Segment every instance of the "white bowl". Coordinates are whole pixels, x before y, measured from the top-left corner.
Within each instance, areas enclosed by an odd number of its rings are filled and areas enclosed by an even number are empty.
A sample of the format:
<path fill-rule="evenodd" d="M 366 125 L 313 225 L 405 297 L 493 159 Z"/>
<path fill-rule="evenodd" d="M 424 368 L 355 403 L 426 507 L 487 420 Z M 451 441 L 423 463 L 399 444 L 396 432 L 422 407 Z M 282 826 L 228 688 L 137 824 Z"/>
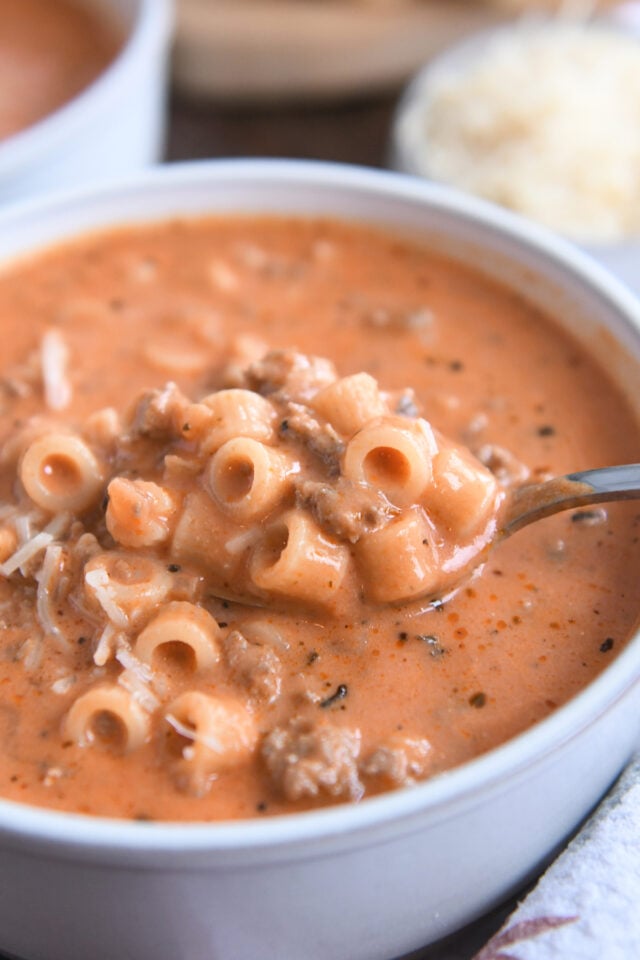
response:
<path fill-rule="evenodd" d="M 129 173 L 160 159 L 164 144 L 166 86 L 173 11 L 172 0 L 82 0 L 83 5 L 101 11 L 119 26 L 125 39 L 122 48 L 112 63 L 96 80 L 68 103 L 32 126 L 0 142 L 0 203 L 5 203 L 48 190 L 74 187 L 105 178 Z"/>
<path fill-rule="evenodd" d="M 640 725 L 640 640 L 638 636 L 587 689 L 543 722 L 494 751 L 420 785 L 353 804 L 265 820 L 210 824 L 136 823 L 63 814 L 0 800 L 0 950 L 31 960 L 115 960 L 327 960 L 386 960 L 435 940 L 476 917 L 519 888 L 570 833 L 612 782 L 637 744 Z M 498 209 L 413 178 L 351 167 L 291 162 L 249 161 L 183 165 L 150 171 L 127 184 L 14 208 L 0 217 L 0 257 L 4 260 L 85 231 L 111 224 L 228 211 L 332 215 L 381 224 L 432 243 L 524 292 L 533 302 L 548 308 L 583 342 L 597 344 L 605 329 L 607 348 L 600 357 L 640 411 L 640 304 L 600 266 L 561 240 Z"/>

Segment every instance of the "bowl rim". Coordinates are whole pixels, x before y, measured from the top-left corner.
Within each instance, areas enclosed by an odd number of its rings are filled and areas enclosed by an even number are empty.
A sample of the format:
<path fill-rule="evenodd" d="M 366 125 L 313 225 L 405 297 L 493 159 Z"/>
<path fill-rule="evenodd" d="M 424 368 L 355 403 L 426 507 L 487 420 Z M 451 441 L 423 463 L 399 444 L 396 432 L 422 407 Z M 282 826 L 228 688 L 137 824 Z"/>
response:
<path fill-rule="evenodd" d="M 69 137 L 106 104 L 125 95 L 131 72 L 138 69 L 138 64 L 146 62 L 150 52 L 160 48 L 169 41 L 174 23 L 174 0 L 133 0 L 134 18 L 115 57 L 97 77 L 70 100 L 31 125 L 7 137 L 0 140 L 0 178 L 7 176 L 17 169 L 38 159 L 45 160 L 60 142 Z"/>
<path fill-rule="evenodd" d="M 530 776 L 534 768 L 593 724 L 640 681 L 640 634 L 636 633 L 595 680 L 551 715 L 500 746 L 464 764 L 412 786 L 362 800 L 359 804 L 342 803 L 318 810 L 234 821 L 203 822 L 157 821 L 146 823 L 58 811 L 0 798 L 0 840 L 15 838 L 32 845 L 97 857 L 132 854 L 149 855 L 162 862 L 179 853 L 244 854 L 257 861 L 279 849 L 282 856 L 307 856 L 309 844 L 334 840 L 344 845 L 380 828 L 410 831 L 427 815 L 437 820 L 453 816 L 462 803 L 469 809 L 482 802 L 480 793 L 506 791 L 517 778 Z M 622 316 L 640 338 L 640 301 L 592 257 L 566 240 L 540 226 L 496 206 L 439 184 L 398 173 L 342 164 L 296 160 L 253 159 L 197 161 L 160 166 L 96 188 L 84 188 L 15 204 L 0 213 L 0 233 L 16 224 L 60 216 L 66 208 L 97 203 L 94 226 L 75 229 L 57 242 L 112 228 L 113 221 L 104 216 L 111 199 L 144 196 L 159 197 L 172 188 L 192 198 L 194 189 L 201 197 L 200 217 L 218 212 L 207 208 L 207 185 L 258 183 L 264 188 L 276 184 L 327 191 L 344 189 L 398 203 L 409 201 L 479 226 L 532 252 L 541 264 L 549 261 L 560 267 L 588 293 Z M 169 219 L 169 213 L 151 217 L 115 221 L 126 226 Z M 56 244 L 49 241 L 30 246 L 30 253 Z M 335 208 L 325 215 L 341 218 Z"/>

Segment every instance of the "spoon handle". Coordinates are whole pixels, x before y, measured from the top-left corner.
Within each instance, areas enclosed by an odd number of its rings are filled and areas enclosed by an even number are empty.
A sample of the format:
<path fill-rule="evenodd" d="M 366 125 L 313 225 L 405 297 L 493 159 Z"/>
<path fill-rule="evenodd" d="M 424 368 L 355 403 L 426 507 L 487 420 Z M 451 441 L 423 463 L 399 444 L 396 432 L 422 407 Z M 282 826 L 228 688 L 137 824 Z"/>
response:
<path fill-rule="evenodd" d="M 527 524 L 560 511 L 600 502 L 640 498 L 640 464 L 629 464 L 577 472 L 537 484 L 527 485 L 516 489 L 506 500 L 499 526 L 499 538 L 503 539 Z"/>

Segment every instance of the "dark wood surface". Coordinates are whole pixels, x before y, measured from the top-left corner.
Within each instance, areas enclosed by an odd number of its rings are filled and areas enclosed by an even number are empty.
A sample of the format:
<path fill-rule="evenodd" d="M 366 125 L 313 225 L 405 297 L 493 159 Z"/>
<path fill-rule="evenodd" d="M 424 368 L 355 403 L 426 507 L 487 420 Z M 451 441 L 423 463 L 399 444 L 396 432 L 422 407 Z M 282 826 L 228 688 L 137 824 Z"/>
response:
<path fill-rule="evenodd" d="M 168 160 L 201 158 L 257 156 L 317 159 L 385 167 L 387 158 L 390 125 L 398 94 L 397 90 L 375 99 L 363 99 L 312 107 L 297 105 L 279 109 L 275 107 L 253 107 L 234 108 L 175 96 L 171 105 L 168 148 Z"/>
<path fill-rule="evenodd" d="M 171 104 L 167 156 L 169 161 L 211 158 L 256 157 L 300 158 L 342 162 L 385 168 L 388 161 L 391 122 L 400 91 L 396 90 L 374 98 L 362 97 L 356 100 L 308 107 L 303 105 L 283 107 L 236 107 L 174 96 Z M 513 899 L 446 940 L 413 954 L 404 960 L 470 960 L 502 924 L 517 902 Z"/>

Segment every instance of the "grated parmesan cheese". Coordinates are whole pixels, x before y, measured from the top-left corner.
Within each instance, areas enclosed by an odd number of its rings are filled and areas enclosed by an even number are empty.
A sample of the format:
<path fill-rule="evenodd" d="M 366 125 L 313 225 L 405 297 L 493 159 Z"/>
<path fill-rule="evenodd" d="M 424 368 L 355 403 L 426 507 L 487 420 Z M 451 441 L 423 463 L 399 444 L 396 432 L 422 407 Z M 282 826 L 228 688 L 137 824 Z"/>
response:
<path fill-rule="evenodd" d="M 160 705 L 160 700 L 150 688 L 153 678 L 153 672 L 149 666 L 138 659 L 127 644 L 123 643 L 119 647 L 116 653 L 116 659 L 124 669 L 118 678 L 118 684 L 128 691 L 140 705 L 143 709 L 150 713 L 154 712 Z"/>
<path fill-rule="evenodd" d="M 29 561 L 48 546 L 53 540 L 52 535 L 44 531 L 41 531 L 19 547 L 12 556 L 7 559 L 4 563 L 0 565 L 0 576 L 8 577 L 20 568 L 24 568 Z"/>
<path fill-rule="evenodd" d="M 127 630 L 129 623 L 128 617 L 118 605 L 112 595 L 111 582 L 107 571 L 101 568 L 86 571 L 84 576 L 85 582 L 91 589 L 96 599 L 109 619 L 116 627 Z"/>
<path fill-rule="evenodd" d="M 400 112 L 397 131 L 400 166 L 494 201 L 584 243 L 613 243 L 640 234 L 640 42 L 630 34 L 604 25 L 559 22 L 538 27 L 526 22 L 492 35 L 485 44 L 476 40 L 426 71 L 416 82 Z"/>
<path fill-rule="evenodd" d="M 41 569 L 36 575 L 37 586 L 36 609 L 38 620 L 45 636 L 53 636 L 63 649 L 69 649 L 69 642 L 55 622 L 53 612 L 53 608 L 55 592 L 55 582 L 60 576 L 61 563 L 63 555 L 63 548 L 60 544 L 50 543 L 45 547 L 45 556 Z"/>

